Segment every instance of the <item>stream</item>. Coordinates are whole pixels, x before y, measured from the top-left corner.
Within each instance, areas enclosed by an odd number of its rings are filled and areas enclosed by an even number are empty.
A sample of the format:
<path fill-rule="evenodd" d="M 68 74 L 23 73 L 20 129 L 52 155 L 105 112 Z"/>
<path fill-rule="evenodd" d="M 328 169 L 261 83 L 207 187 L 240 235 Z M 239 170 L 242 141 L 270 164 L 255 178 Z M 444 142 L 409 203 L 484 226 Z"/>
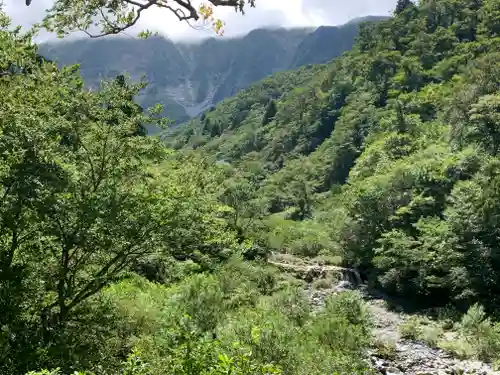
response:
<path fill-rule="evenodd" d="M 387 309 L 386 304 L 387 298 L 383 295 L 369 291 L 362 282 L 359 274 L 354 270 L 335 266 L 299 265 L 270 261 L 270 263 L 284 271 L 294 273 L 298 277 L 308 282 L 304 288 L 313 308 L 320 309 L 324 306 L 325 300 L 328 296 L 351 290 L 357 290 L 361 293 L 371 312 L 374 320 L 374 335 L 378 341 L 394 343 L 394 355 L 387 359 L 377 357 L 374 349 L 370 352 L 368 360 L 371 366 L 383 375 L 459 375 L 471 374 L 482 375 L 500 375 L 500 371 L 494 371 L 490 364 L 479 361 L 454 358 L 452 354 L 441 349 L 430 347 L 426 343 L 402 338 L 399 331 L 399 325 L 410 316 L 404 313 L 400 313 Z M 331 288 L 314 289 L 311 282 L 316 279 L 325 277 L 329 272 L 334 272 L 341 277 Z"/>

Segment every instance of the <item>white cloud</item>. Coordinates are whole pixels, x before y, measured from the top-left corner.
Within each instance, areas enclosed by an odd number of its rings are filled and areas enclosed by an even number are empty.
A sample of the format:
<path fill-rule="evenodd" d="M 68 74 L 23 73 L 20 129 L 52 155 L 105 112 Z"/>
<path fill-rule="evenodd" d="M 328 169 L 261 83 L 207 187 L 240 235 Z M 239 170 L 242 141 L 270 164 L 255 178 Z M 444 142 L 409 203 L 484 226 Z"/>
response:
<path fill-rule="evenodd" d="M 215 10 L 215 17 L 221 19 L 225 22 L 224 35 L 229 37 L 244 34 L 256 28 L 276 26 L 284 27 L 305 26 L 311 26 L 313 21 L 307 15 L 302 12 L 302 6 L 301 2 L 307 0 L 267 0 L 266 2 L 257 0 L 257 6 L 254 8 L 247 8 L 244 15 L 235 12 L 234 8 L 222 8 L 220 7 Z M 156 11 L 146 14 L 141 24 L 154 29 L 159 30 L 174 39 L 194 38 L 194 39 L 205 36 L 213 36 L 213 32 L 209 25 L 203 26 L 200 22 L 194 25 L 195 29 L 184 23 L 179 23 L 172 15 L 165 11 Z"/>
<path fill-rule="evenodd" d="M 387 15 L 395 5 L 395 0 L 351 0 L 347 2 L 338 0 L 256 0 L 256 8 L 248 8 L 244 17 L 230 8 L 216 8 L 216 16 L 226 21 L 225 35 L 229 37 L 244 34 L 255 28 L 272 26 L 291 27 L 330 25 L 343 24 L 353 18 L 369 15 Z M 144 13 L 137 29 L 144 28 L 155 30 L 167 35 L 173 39 L 199 39 L 205 37 L 213 36 L 213 32 L 208 26 L 200 30 L 199 23 L 195 30 L 184 22 L 180 22 L 167 10 L 153 9 Z M 4 9 L 12 19 L 14 24 L 19 24 L 26 28 L 43 19 L 44 11 L 51 6 L 53 0 L 33 0 L 30 6 L 26 7 L 23 0 L 4 0 Z M 45 33 L 41 35 L 41 39 L 45 39 L 49 36 Z"/>
<path fill-rule="evenodd" d="M 396 5 L 396 0 L 351 0 L 347 2 L 336 0 L 302 0 L 302 11 L 317 19 L 324 25 L 336 25 L 344 23 L 354 18 L 372 15 L 389 15 Z"/>

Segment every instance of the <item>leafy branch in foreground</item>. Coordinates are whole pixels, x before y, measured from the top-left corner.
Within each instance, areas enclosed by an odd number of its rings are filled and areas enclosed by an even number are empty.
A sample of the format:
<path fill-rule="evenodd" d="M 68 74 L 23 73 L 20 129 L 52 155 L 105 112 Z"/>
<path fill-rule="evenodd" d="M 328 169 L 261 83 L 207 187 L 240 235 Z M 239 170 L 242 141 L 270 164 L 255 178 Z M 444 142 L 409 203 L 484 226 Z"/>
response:
<path fill-rule="evenodd" d="M 214 16 L 214 7 L 232 7 L 238 12 L 244 14 L 245 0 L 209 0 L 205 3 L 189 0 L 93 0 L 89 1 L 83 0 L 57 0 L 44 19 L 44 26 L 49 30 L 57 33 L 61 37 L 73 31 L 82 31 L 93 38 L 114 34 L 118 34 L 136 25 L 145 11 L 155 11 L 166 10 L 173 14 L 179 21 L 194 22 L 201 20 L 212 23 L 214 30 L 220 35 L 223 31 L 223 22 Z M 247 0 L 247 5 L 255 7 L 255 0 Z M 141 33 L 144 37 L 148 33 Z"/>

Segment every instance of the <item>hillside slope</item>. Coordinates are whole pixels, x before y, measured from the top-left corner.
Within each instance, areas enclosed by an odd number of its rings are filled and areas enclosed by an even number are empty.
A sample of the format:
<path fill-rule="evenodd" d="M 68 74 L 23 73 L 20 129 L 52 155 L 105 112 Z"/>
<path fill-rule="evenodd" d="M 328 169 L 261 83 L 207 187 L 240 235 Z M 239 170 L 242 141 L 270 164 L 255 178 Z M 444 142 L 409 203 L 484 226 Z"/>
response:
<path fill-rule="evenodd" d="M 102 375 L 283 375 L 425 375 L 498 375 L 500 360 L 500 0 L 420 0 L 417 7 L 408 0 L 399 0 L 393 20 L 361 27 L 357 46 L 332 63 L 276 73 L 221 103 L 188 124 L 164 135 L 164 139 L 181 151 L 171 151 L 159 137 L 145 136 L 141 125 L 164 121 L 142 111 L 134 100 L 141 88 L 120 76 L 96 90 L 85 89 L 77 67 L 60 69 L 40 56 L 30 36 L 12 28 L 0 4 L 0 264 L 0 374 L 23 375 L 97 374 Z M 71 15 L 82 9 L 62 0 L 56 5 Z"/>
<path fill-rule="evenodd" d="M 40 45 L 41 54 L 63 65 L 79 63 L 86 83 L 91 86 L 97 86 L 101 78 L 113 77 L 124 71 L 128 73 L 136 80 L 145 74 L 150 84 L 139 99 L 143 107 L 162 102 L 165 106 L 165 115 L 179 123 L 197 115 L 224 99 L 235 94 L 252 83 L 276 72 L 311 63 L 324 63 L 339 55 L 352 47 L 357 31 L 357 23 L 336 27 L 324 27 L 317 29 L 257 29 L 240 38 L 230 39 L 209 39 L 197 44 L 176 43 L 161 37 L 154 37 L 144 40 L 116 37 L 94 40 L 85 39 Z"/>
<path fill-rule="evenodd" d="M 354 50 L 329 64 L 272 76 L 231 98 L 168 137 L 168 143 L 177 148 L 192 149 L 232 165 L 225 199 L 234 207 L 237 224 L 243 230 L 258 233 L 264 246 L 303 255 L 331 254 L 341 262 L 359 268 L 375 283 L 396 294 L 409 295 L 428 304 L 452 303 L 462 307 L 478 300 L 495 307 L 500 301 L 500 258 L 499 254 L 500 180 L 498 173 L 500 141 L 500 1 L 444 0 L 437 2 L 423 1 L 419 6 L 401 0 L 399 14 L 387 21 L 363 26 Z M 255 229 L 255 214 L 263 227 Z"/>
<path fill-rule="evenodd" d="M 359 24 L 366 22 L 379 22 L 387 19 L 389 17 L 381 16 L 369 16 L 354 19 L 339 27 L 333 26 L 322 26 L 318 28 L 312 33 L 308 34 L 303 40 L 298 47 L 295 55 L 289 68 L 296 68 L 308 64 L 321 64 L 326 63 L 345 52 L 351 49 L 358 34 Z"/>

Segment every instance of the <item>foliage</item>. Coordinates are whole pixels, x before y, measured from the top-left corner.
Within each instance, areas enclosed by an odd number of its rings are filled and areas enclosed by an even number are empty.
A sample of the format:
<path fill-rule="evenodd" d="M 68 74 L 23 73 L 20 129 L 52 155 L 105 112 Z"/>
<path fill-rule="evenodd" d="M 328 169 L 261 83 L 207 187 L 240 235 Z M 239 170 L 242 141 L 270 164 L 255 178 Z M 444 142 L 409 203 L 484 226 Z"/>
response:
<path fill-rule="evenodd" d="M 499 323 L 494 323 L 486 314 L 484 308 L 480 305 L 476 304 L 469 308 L 467 312 L 460 317 L 454 325 L 449 325 L 447 321 L 441 318 L 434 320 L 419 316 L 412 316 L 400 325 L 400 330 L 403 337 L 409 339 L 421 341 L 432 347 L 441 348 L 453 353 L 458 357 L 467 358 L 472 358 L 485 361 L 499 361 L 500 329 Z"/>
<path fill-rule="evenodd" d="M 394 360 L 397 356 L 397 351 L 395 343 L 393 341 L 389 341 L 385 342 L 380 340 L 376 340 L 374 345 L 375 347 L 375 351 L 374 352 L 377 357 L 387 360 Z"/>
<path fill-rule="evenodd" d="M 419 338 L 421 333 L 421 331 L 420 320 L 416 317 L 411 317 L 407 319 L 400 325 L 399 329 L 403 338 L 406 338 L 415 340 Z"/>
<path fill-rule="evenodd" d="M 350 298 L 333 301 L 328 316 L 337 322 L 335 327 L 343 329 L 344 335 L 339 335 L 336 330 L 327 330 L 322 323 L 324 317 L 314 317 L 300 289 L 292 286 L 271 289 L 262 287 L 268 271 L 258 265 L 233 259 L 215 274 L 196 275 L 170 287 L 154 284 L 139 278 L 124 281 L 107 289 L 105 294 L 114 302 L 119 320 L 117 327 L 128 327 L 130 346 L 142 354 L 141 359 L 148 364 L 151 374 L 175 373 L 184 374 L 203 374 L 221 370 L 233 363 L 234 371 L 275 371 L 281 370 L 295 375 L 308 371 L 319 374 L 334 369 L 342 373 L 349 373 L 351 364 L 360 370 L 363 365 L 358 355 L 368 346 L 369 324 L 363 319 L 353 320 L 350 308 L 341 310 L 344 300 L 352 300 L 351 306 L 363 310 L 362 301 Z M 317 369 L 315 353 L 320 348 L 325 351 L 325 362 Z M 327 334 L 338 346 L 325 345 L 320 337 Z M 358 336 L 347 335 L 354 330 Z"/>
<path fill-rule="evenodd" d="M 102 289 L 119 280 L 136 264 L 158 254 L 196 262 L 204 269 L 213 268 L 222 260 L 227 259 L 236 246 L 235 236 L 218 213 L 221 208 L 214 191 L 215 174 L 198 172 L 207 170 L 199 160 L 174 157 L 157 138 L 143 137 L 142 124 L 163 124 L 164 120 L 156 115 L 161 107 L 144 111 L 131 100 L 145 85 L 129 83 L 122 75 L 113 81 L 103 83 L 99 91 L 86 90 L 76 67 L 58 68 L 38 55 L 36 46 L 31 43 L 31 35 L 9 30 L 8 20 L 3 18 L 0 33 L 0 88 L 5 94 L 0 105 L 0 305 L 3 313 L 0 319 L 1 372 L 16 374 L 38 366 L 70 368 L 91 366 L 89 361 L 106 361 L 109 356 L 120 355 L 104 345 L 112 330 L 113 310 L 102 298 Z"/>
<path fill-rule="evenodd" d="M 244 13 L 245 5 L 245 0 L 210 0 L 197 6 L 181 0 L 174 0 L 171 5 L 149 1 L 140 2 L 127 0 L 117 2 L 104 2 L 89 4 L 80 1 L 64 2 L 56 2 L 48 11 L 43 23 L 48 30 L 56 32 L 58 36 L 62 37 L 74 31 L 83 31 L 94 38 L 123 32 L 136 24 L 139 20 L 143 12 L 151 8 L 157 11 L 166 10 L 172 13 L 179 21 L 202 20 L 206 23 L 210 23 L 217 34 L 223 34 L 223 21 L 214 16 L 214 7 L 233 7 L 237 11 Z M 147 37 L 152 33 L 146 30 L 139 33 L 139 37 Z M 255 0 L 248 0 L 246 4 L 250 7 L 255 7 Z M 30 5 L 31 0 L 25 4 Z"/>
<path fill-rule="evenodd" d="M 463 310 L 480 301 L 491 312 L 499 305 L 498 220 L 497 174 L 498 166 L 498 90 L 500 79 L 497 1 L 449 0 L 414 3 L 401 0 L 389 21 L 361 24 L 357 42 L 352 51 L 326 65 L 273 76 L 220 104 L 206 116 L 219 130 L 200 139 L 201 127 L 199 120 L 192 121 L 167 138 L 168 143 L 230 163 L 255 188 L 248 200 L 263 207 L 261 232 L 268 232 L 266 245 L 274 250 L 298 255 L 315 256 L 320 253 L 342 258 L 343 263 L 357 268 L 375 284 L 392 293 L 407 296 L 422 304 L 443 306 L 451 302 Z M 279 93 L 260 101 L 265 85 L 278 80 Z"/>
<path fill-rule="evenodd" d="M 500 326 L 498 323 L 494 323 L 487 317 L 482 306 L 476 304 L 470 308 L 457 325 L 461 338 L 473 348 L 473 354 L 476 358 L 489 360 L 494 359 L 500 359 L 499 355 L 500 351 Z"/>
<path fill-rule="evenodd" d="M 273 251 L 314 258 L 320 257 L 358 268 L 371 282 L 389 291 L 435 307 L 453 304 L 467 312 L 456 326 L 455 350 L 477 358 L 496 360 L 500 351 L 499 327 L 485 314 L 499 307 L 499 244 L 500 186 L 498 150 L 500 69 L 497 1 L 444 0 L 400 3 L 394 17 L 381 23 L 363 25 L 355 48 L 330 64 L 304 67 L 294 72 L 283 72 L 252 86 L 164 138 L 181 151 L 168 150 L 158 137 L 143 137 L 143 125 L 166 122 L 158 116 L 162 108 L 144 110 L 132 101 L 143 87 L 119 76 L 96 90 L 85 89 L 77 67 L 59 68 L 39 56 L 30 36 L 11 29 L 2 13 L 0 19 L 0 179 L 0 372 L 18 375 L 43 367 L 68 374 L 76 370 L 103 374 L 178 375 L 281 373 L 290 374 L 372 374 L 364 359 L 372 340 L 370 315 L 359 293 L 348 292 L 328 298 L 325 308 L 313 313 L 301 289 L 262 261 Z M 402 326 L 403 336 L 425 340 L 433 346 L 450 346 L 442 328 L 417 319 Z M 96 3 L 83 10 L 56 2 L 56 27 L 74 27 L 102 5 Z M 123 3 L 112 3 L 119 12 Z"/>

